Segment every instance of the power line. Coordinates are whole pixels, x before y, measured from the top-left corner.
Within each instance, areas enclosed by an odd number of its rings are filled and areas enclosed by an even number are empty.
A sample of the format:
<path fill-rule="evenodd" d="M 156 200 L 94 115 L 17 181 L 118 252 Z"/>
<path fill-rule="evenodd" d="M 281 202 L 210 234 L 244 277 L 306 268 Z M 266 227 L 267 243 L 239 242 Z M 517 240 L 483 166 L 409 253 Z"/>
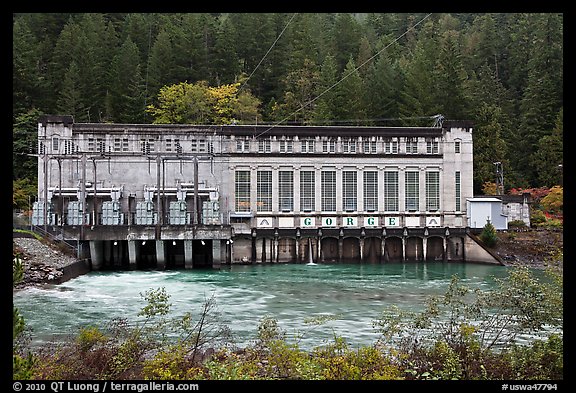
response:
<path fill-rule="evenodd" d="M 400 39 L 409 32 L 415 28 L 425 20 L 433 14 L 429 13 L 414 25 L 409 28 L 403 33 L 375 54 L 347 74 L 342 77 L 341 79 L 325 90 L 320 94 L 296 110 L 292 113 L 259 134 L 254 137 L 257 138 L 271 130 L 273 128 L 281 124 L 294 115 L 299 112 L 305 107 L 311 104 L 343 81 L 367 63 L 379 55 L 385 50 Z"/>
<path fill-rule="evenodd" d="M 268 50 L 257 65 L 249 76 L 243 83 L 239 90 L 242 89 L 253 75 L 270 52 L 292 21 L 297 14 L 296 12 L 288 22 L 284 28 L 280 33 L 276 39 L 272 44 Z"/>

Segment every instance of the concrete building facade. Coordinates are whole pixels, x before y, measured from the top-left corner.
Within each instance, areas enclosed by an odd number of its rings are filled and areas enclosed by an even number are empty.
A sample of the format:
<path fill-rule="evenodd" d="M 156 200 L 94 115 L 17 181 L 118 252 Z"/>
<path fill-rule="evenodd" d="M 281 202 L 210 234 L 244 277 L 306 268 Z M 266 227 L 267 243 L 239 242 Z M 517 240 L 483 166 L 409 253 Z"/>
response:
<path fill-rule="evenodd" d="M 70 116 L 43 116 L 38 123 L 38 197 L 33 210 L 32 224 L 59 231 L 66 239 L 76 240 L 90 258 L 94 269 L 118 266 L 143 267 L 183 267 L 218 266 L 224 263 L 364 261 L 377 262 L 416 260 L 465 260 L 464 239 L 468 225 L 466 200 L 472 197 L 473 146 L 471 124 L 463 121 L 445 121 L 441 127 L 268 126 L 264 125 L 166 125 L 75 123 Z"/>

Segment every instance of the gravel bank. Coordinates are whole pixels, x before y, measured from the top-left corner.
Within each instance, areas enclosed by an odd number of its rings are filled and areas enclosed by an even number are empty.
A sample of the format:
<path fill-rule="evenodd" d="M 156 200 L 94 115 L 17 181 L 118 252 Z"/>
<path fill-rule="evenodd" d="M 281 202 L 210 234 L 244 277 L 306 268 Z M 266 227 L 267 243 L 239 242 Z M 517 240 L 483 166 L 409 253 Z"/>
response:
<path fill-rule="evenodd" d="M 20 289 L 28 286 L 46 284 L 57 284 L 73 277 L 68 272 L 75 269 L 70 269 L 79 262 L 75 257 L 68 255 L 33 238 L 13 238 L 13 244 L 14 252 L 19 254 L 24 265 L 24 279 L 14 287 Z"/>

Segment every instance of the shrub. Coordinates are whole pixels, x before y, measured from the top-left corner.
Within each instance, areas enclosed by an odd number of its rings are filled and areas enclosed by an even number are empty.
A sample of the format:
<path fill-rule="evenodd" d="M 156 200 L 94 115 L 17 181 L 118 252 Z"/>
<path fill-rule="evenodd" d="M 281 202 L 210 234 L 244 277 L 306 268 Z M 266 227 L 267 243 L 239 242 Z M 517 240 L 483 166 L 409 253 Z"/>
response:
<path fill-rule="evenodd" d="M 536 210 L 534 211 L 533 211 L 530 217 L 530 221 L 532 226 L 538 226 L 542 223 L 546 221 L 546 217 L 544 213 L 540 210 Z"/>
<path fill-rule="evenodd" d="M 527 227 L 526 226 L 526 223 L 522 220 L 513 220 L 509 222 L 508 223 L 508 227 L 509 229 L 518 228 L 518 229 Z"/>

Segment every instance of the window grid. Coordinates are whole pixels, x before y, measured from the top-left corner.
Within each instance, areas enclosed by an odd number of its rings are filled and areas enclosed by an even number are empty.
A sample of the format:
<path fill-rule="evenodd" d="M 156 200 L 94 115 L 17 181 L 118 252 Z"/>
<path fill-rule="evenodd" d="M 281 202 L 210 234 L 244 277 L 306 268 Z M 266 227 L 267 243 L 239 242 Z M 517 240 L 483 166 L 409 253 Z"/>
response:
<path fill-rule="evenodd" d="M 364 211 L 378 211 L 378 171 L 364 171 L 363 175 L 364 207 Z"/>
<path fill-rule="evenodd" d="M 279 182 L 278 186 L 279 190 L 279 203 L 281 211 L 293 211 L 293 200 L 294 196 L 293 189 L 293 171 L 279 171 Z"/>
<path fill-rule="evenodd" d="M 406 143 L 406 153 L 409 154 L 417 154 L 418 152 L 418 143 L 417 138 L 407 138 Z"/>
<path fill-rule="evenodd" d="M 363 152 L 366 154 L 375 154 L 377 151 L 377 145 L 376 141 L 364 141 L 363 144 Z"/>
<path fill-rule="evenodd" d="M 280 140 L 280 149 L 279 149 L 281 153 L 292 153 L 293 151 L 293 141 L 289 140 Z"/>
<path fill-rule="evenodd" d="M 301 152 L 304 153 L 313 153 L 315 150 L 315 140 L 309 139 L 311 140 L 302 140 L 301 143 Z"/>
<path fill-rule="evenodd" d="M 460 153 L 461 149 L 461 142 L 459 141 L 455 141 L 455 153 L 458 154 Z"/>
<path fill-rule="evenodd" d="M 342 139 L 343 152 L 346 153 L 356 153 L 356 140 L 352 139 L 344 139 L 343 141 Z"/>
<path fill-rule="evenodd" d="M 428 140 L 426 143 L 427 154 L 438 154 L 439 152 L 439 142 L 436 140 Z"/>
<path fill-rule="evenodd" d="M 346 211 L 357 211 L 357 171 L 342 171 L 342 181 L 343 209 Z"/>
<path fill-rule="evenodd" d="M 305 211 L 315 211 L 315 171 L 300 171 L 300 210 Z"/>
<path fill-rule="evenodd" d="M 271 151 L 271 141 L 268 139 L 264 139 L 266 140 L 259 140 L 258 143 L 258 152 L 261 153 L 270 153 Z"/>
<path fill-rule="evenodd" d="M 272 211 L 272 171 L 257 171 L 257 211 L 262 212 L 267 212 Z"/>
<path fill-rule="evenodd" d="M 439 172 L 426 172 L 426 211 L 435 211 L 439 210 L 440 197 L 439 188 Z"/>
<path fill-rule="evenodd" d="M 384 207 L 385 211 L 398 211 L 398 172 L 386 171 L 388 172 L 384 172 Z"/>
<path fill-rule="evenodd" d="M 398 141 L 394 140 L 387 140 L 389 141 L 385 141 L 385 153 L 388 154 L 397 154 L 398 152 Z"/>
<path fill-rule="evenodd" d="M 336 171 L 321 171 L 321 207 L 322 211 L 336 211 Z"/>
<path fill-rule="evenodd" d="M 336 151 L 336 141 L 331 139 L 332 140 L 324 140 L 323 143 L 323 153 L 335 153 Z"/>
<path fill-rule="evenodd" d="M 405 174 L 405 181 L 406 195 L 405 200 L 406 210 L 413 211 L 419 210 L 419 172 L 413 171 L 406 171 Z"/>
<path fill-rule="evenodd" d="M 154 139 L 150 138 L 151 139 L 141 139 L 140 141 L 141 149 L 142 153 L 147 154 L 148 154 L 155 151 Z"/>
<path fill-rule="evenodd" d="M 455 175 L 455 211 L 461 211 L 461 172 L 456 170 Z"/>
<path fill-rule="evenodd" d="M 250 171 L 235 171 L 235 208 L 236 212 L 250 212 Z"/>
<path fill-rule="evenodd" d="M 239 152 L 249 152 L 249 141 L 244 139 L 237 139 L 236 142 L 236 151 Z"/>
<path fill-rule="evenodd" d="M 114 152 L 121 151 L 121 139 L 119 138 L 114 138 L 113 147 Z"/>

